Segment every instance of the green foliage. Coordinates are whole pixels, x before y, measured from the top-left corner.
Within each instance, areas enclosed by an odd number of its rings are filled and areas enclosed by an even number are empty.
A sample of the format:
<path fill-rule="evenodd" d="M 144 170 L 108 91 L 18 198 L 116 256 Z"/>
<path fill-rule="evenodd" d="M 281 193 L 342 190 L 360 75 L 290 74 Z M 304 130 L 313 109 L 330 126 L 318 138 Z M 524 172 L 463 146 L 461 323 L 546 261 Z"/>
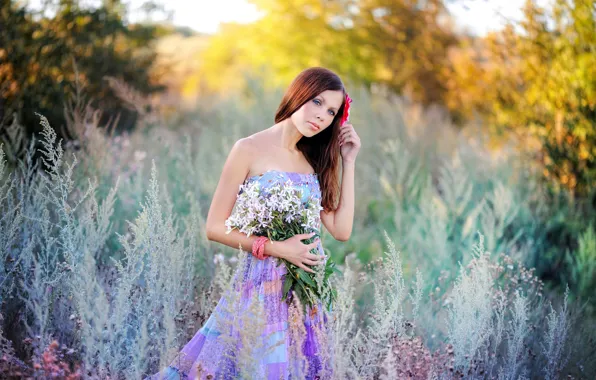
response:
<path fill-rule="evenodd" d="M 221 32 L 213 37 L 209 46 L 201 53 L 202 71 L 207 88 L 218 91 L 231 88 L 241 88 L 240 74 L 247 72 L 260 75 L 263 82 L 270 88 L 286 83 L 307 66 L 324 66 L 334 70 L 345 78 L 367 86 L 382 84 L 395 91 L 406 93 L 418 102 L 425 104 L 440 103 L 445 91 L 443 76 L 448 48 L 456 43 L 454 35 L 440 20 L 449 17 L 441 1 L 434 0 L 422 2 L 375 0 L 358 1 L 280 0 L 252 0 L 265 15 L 254 23 L 247 25 L 226 25 Z"/>
<path fill-rule="evenodd" d="M 49 344 L 55 335 L 77 348 L 76 359 L 86 367 L 90 376 L 105 377 L 118 374 L 133 378 L 141 377 L 153 355 L 160 355 L 162 347 L 174 345 L 179 333 L 174 320 L 183 315 L 189 306 L 195 272 L 195 255 L 199 242 L 197 213 L 177 221 L 166 205 L 171 203 L 166 195 L 160 194 L 155 167 L 153 168 L 146 201 L 134 222 L 128 222 L 130 233 L 119 237 L 124 257 L 120 260 L 112 259 L 109 266 L 98 260 L 105 250 L 108 237 L 113 234 L 111 219 L 113 215 L 118 180 L 102 202 L 97 201 L 97 182 L 89 178 L 79 178 L 77 155 L 70 156 L 71 151 L 63 149 L 47 119 L 41 117 L 42 129 L 39 153 L 41 160 L 34 159 L 34 141 L 26 152 L 26 158 L 10 176 L 5 173 L 4 151 L 0 148 L 0 184 L 0 207 L 2 217 L 0 221 L 0 255 L 10 265 L 1 267 L 0 296 L 3 315 L 11 315 L 15 306 L 24 317 L 19 333 L 38 337 L 32 346 L 37 353 Z M 157 334 L 151 332 L 161 328 L 166 330 Z M 140 355 L 130 356 L 131 349 Z M 178 224 L 184 232 L 177 233 Z M 15 297 L 19 302 L 8 302 Z"/>
<path fill-rule="evenodd" d="M 449 337 L 447 325 L 452 322 L 460 371 L 473 366 L 464 358 L 491 360 L 494 374 L 501 368 L 513 378 L 524 373 L 539 374 L 548 355 L 553 368 L 561 368 L 560 349 L 552 342 L 564 342 L 566 330 L 562 312 L 547 326 L 548 310 L 533 302 L 539 297 L 561 298 L 557 291 L 558 277 L 549 277 L 546 289 L 526 283 L 536 275 L 566 271 L 563 244 L 573 246 L 586 227 L 565 228 L 582 220 L 568 202 L 548 202 L 527 163 L 515 150 L 487 151 L 482 137 L 466 129 L 458 130 L 432 113 L 400 100 L 356 91 L 354 121 L 368 109 L 370 118 L 357 169 L 354 236 L 346 243 L 333 241 L 325 231 L 321 241 L 345 277 L 338 288 L 333 330 L 337 337 L 325 351 L 332 351 L 342 367 L 338 372 L 356 378 L 377 376 L 387 348 L 385 344 L 401 334 L 406 338 L 418 333 L 430 349 L 440 349 Z M 61 336 L 65 344 L 79 348 L 75 360 L 93 364 L 103 378 L 110 372 L 136 378 L 170 360 L 183 342 L 191 338 L 219 298 L 203 289 L 223 289 L 231 276 L 227 265 L 239 256 L 237 251 L 206 241 L 204 219 L 227 152 L 237 139 L 264 128 L 279 99 L 255 86 L 255 93 L 264 92 L 259 103 L 240 97 L 218 102 L 203 100 L 185 124 L 170 127 L 150 123 L 136 131 L 117 136 L 101 135 L 101 125 L 89 124 L 89 134 L 75 153 L 73 144 L 58 148 L 58 138 L 46 127 L 42 155 L 49 171 L 42 180 L 31 154 L 15 169 L 0 165 L 4 177 L 0 181 L 0 251 L 3 255 L 5 284 L 15 284 L 19 301 L 2 304 L 7 325 L 15 322 L 11 337 L 16 343 L 28 336 Z M 575 350 L 563 373 L 580 374 L 577 364 L 582 362 L 588 372 L 589 340 L 594 331 L 582 335 L 574 331 L 580 350 Z M 482 232 L 486 249 L 492 249 L 474 268 L 459 268 L 475 261 L 476 230 Z M 482 296 L 490 286 L 505 296 L 503 305 L 491 299 L 490 309 Z M 543 263 L 552 271 L 535 273 L 520 268 Z M 472 327 L 480 347 L 466 339 L 466 326 Z M 26 325 L 19 325 L 18 312 L 27 313 Z M 526 345 L 539 355 L 536 360 L 522 349 Z M 4 299 L 10 299 L 11 286 L 4 286 Z M 516 256 L 515 265 L 503 258 Z M 544 252 L 552 252 L 553 260 L 547 260 Z M 187 302 L 194 291 L 195 305 Z M 226 261 L 214 266 L 214 257 Z M 475 315 L 476 305 L 485 315 Z M 535 334 L 522 333 L 534 327 Z M 503 363 L 503 358 L 521 358 Z M 408 285 L 415 276 L 414 290 Z"/>
<path fill-rule="evenodd" d="M 102 124 L 121 113 L 120 127 L 131 128 L 136 118 L 111 91 L 103 77 L 111 76 L 123 79 L 145 94 L 154 92 L 162 88 L 149 74 L 155 55 L 149 44 L 159 31 L 155 27 L 138 25 L 128 26 L 118 10 L 119 0 L 94 8 L 82 8 L 72 1 L 62 1 L 57 7 L 55 15 L 51 17 L 37 17 L 12 0 L 2 2 L 0 9 L 0 23 L 2 30 L 0 37 L 0 125 L 5 125 L 15 112 L 30 131 L 38 131 L 35 112 L 43 113 L 52 124 L 61 127 L 65 124 L 64 101 L 76 91 L 71 85 L 77 81 L 82 82 L 90 96 L 97 102 L 97 107 L 103 111 Z"/>
<path fill-rule="evenodd" d="M 573 286 L 574 293 L 587 301 L 594 297 L 594 290 L 596 287 L 596 232 L 592 222 L 579 237 L 578 248 L 573 251 L 567 251 L 565 259 L 568 266 L 569 277 Z"/>
<path fill-rule="evenodd" d="M 469 117 L 474 116 L 474 112 L 480 112 L 496 131 L 507 130 L 522 138 L 527 147 L 538 152 L 534 158 L 541 166 L 543 179 L 551 185 L 551 191 L 559 194 L 563 188 L 580 198 L 595 197 L 592 189 L 596 176 L 596 75 L 596 19 L 594 0 L 556 0 L 550 8 L 544 8 L 531 1 L 527 1 L 523 9 L 523 17 L 520 22 L 508 25 L 503 31 L 494 33 L 476 43 L 466 46 L 466 51 L 454 59 L 454 75 L 450 82 L 449 107 L 457 112 L 463 111 Z"/>

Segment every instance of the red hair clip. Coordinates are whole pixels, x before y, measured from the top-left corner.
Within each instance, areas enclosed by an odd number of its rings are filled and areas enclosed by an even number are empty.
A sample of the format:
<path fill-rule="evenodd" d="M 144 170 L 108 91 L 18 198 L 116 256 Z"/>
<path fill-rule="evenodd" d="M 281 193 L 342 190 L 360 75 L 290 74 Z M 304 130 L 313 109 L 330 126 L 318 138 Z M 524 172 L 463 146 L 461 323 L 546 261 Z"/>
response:
<path fill-rule="evenodd" d="M 340 121 L 340 126 L 342 126 L 347 122 L 349 118 L 350 104 L 352 101 L 352 100 L 348 94 L 346 93 L 345 107 L 343 112 L 342 117 Z"/>

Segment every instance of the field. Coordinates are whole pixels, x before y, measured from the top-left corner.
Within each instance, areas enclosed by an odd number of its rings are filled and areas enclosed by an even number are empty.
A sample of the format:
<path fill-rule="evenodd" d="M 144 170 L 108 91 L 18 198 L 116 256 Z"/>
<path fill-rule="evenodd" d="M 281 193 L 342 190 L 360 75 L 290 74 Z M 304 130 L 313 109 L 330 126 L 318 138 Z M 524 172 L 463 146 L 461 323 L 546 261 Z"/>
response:
<path fill-rule="evenodd" d="M 344 244 L 324 233 L 323 244 L 344 272 L 336 284 L 339 294 L 326 353 L 335 358 L 333 378 L 486 378 L 588 378 L 595 373 L 593 308 L 561 285 L 543 280 L 555 264 L 549 259 L 549 227 L 554 215 L 572 214 L 567 203 L 550 204 L 530 162 L 514 140 L 496 144 L 475 125 L 456 129 L 440 111 L 420 107 L 399 97 L 362 90 L 354 92 L 353 122 L 364 143 L 357 162 L 355 227 L 351 239 Z M 242 253 L 205 239 L 204 220 L 224 161 L 234 141 L 269 126 L 281 93 L 254 87 L 250 95 L 259 101 L 247 101 L 245 97 L 199 101 L 195 109 L 173 119 L 156 111 L 146 114 L 132 133 L 114 134 L 91 117 L 93 110 L 74 106 L 67 127 L 76 140 L 61 145 L 44 115 L 37 115 L 44 131 L 34 139 L 27 138 L 18 122 L 9 127 L 10 140 L 3 144 L 0 169 L 0 251 L 3 261 L 2 301 L 4 373 L 42 376 L 53 371 L 102 378 L 140 378 L 166 365 L 201 326 L 228 285 L 233 269 L 242 262 Z M 588 288 L 593 268 L 596 239 L 593 226 L 586 226 L 573 264 Z M 16 359 L 26 353 L 32 358 L 30 363 Z M 24 159 L 14 160 L 20 151 Z"/>
<path fill-rule="evenodd" d="M 320 355 L 329 368 L 319 372 L 320 379 L 596 379 L 596 0 L 509 1 L 427 0 L 222 0 L 217 2 L 12 0 L 0 2 L 0 379 L 141 379 L 181 359 L 178 353 L 220 305 L 231 318 L 223 342 L 228 360 L 236 365 L 236 378 L 257 378 L 254 361 L 272 347 L 254 333 L 263 321 L 260 303 L 249 303 L 249 313 L 241 312 L 232 277 L 246 265 L 247 253 L 207 239 L 206 218 L 225 161 L 235 141 L 272 126 L 276 110 L 291 81 L 306 68 L 320 66 L 338 74 L 353 101 L 349 119 L 363 142 L 355 164 L 355 219 L 350 239 L 340 242 L 323 229 L 322 245 L 342 271 L 332 280 L 338 296 L 324 331 L 314 331 L 322 341 Z M 300 344 L 307 334 L 298 305 L 289 305 L 288 336 Z M 245 23 L 236 17 L 252 6 L 261 16 Z M 304 378 L 306 368 L 296 365 L 290 378 Z M 212 32 L 203 30 L 208 21 L 220 26 Z M 176 23 L 176 13 L 185 17 L 189 24 Z M 301 351 L 286 354 L 300 363 Z M 465 28 L 473 24 L 485 27 L 484 32 Z"/>

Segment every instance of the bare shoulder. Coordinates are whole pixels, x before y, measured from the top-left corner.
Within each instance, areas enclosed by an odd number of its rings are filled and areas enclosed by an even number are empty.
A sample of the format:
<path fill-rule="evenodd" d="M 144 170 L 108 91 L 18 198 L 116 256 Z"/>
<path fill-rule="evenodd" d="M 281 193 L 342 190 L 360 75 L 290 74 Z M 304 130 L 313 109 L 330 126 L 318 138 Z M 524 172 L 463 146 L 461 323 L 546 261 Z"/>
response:
<path fill-rule="evenodd" d="M 271 145 L 271 138 L 267 130 L 263 130 L 248 136 L 241 138 L 235 142 L 233 149 L 237 151 L 237 155 L 241 157 L 244 162 L 250 167 L 261 157 L 266 153 Z"/>
<path fill-rule="evenodd" d="M 252 164 L 256 151 L 254 143 L 249 138 L 245 137 L 239 139 L 234 143 L 229 152 L 223 168 L 221 179 L 228 185 L 234 185 L 242 182 L 248 173 Z"/>
<path fill-rule="evenodd" d="M 249 159 L 256 149 L 256 145 L 254 140 L 251 135 L 247 137 L 244 137 L 237 140 L 234 144 L 232 148 L 232 153 L 233 151 L 237 157 L 244 159 Z"/>
<path fill-rule="evenodd" d="M 251 174 L 255 166 L 257 167 L 261 166 L 261 162 L 267 154 L 267 152 L 271 145 L 271 137 L 267 130 L 263 130 L 251 135 L 238 139 L 233 145 L 228 158 L 229 165 L 234 167 L 237 174 L 242 172 L 247 176 Z"/>
<path fill-rule="evenodd" d="M 269 129 L 265 129 L 248 136 L 240 140 L 244 140 L 244 144 L 250 145 L 250 148 L 257 151 L 264 148 L 268 145 L 270 145 L 272 137 Z"/>
<path fill-rule="evenodd" d="M 268 169 L 271 164 L 271 158 L 272 154 L 271 150 L 273 145 L 273 137 L 271 132 L 268 128 L 255 133 L 242 139 L 245 146 L 244 149 L 250 157 L 250 161 L 248 161 L 249 171 L 249 175 L 260 173 Z"/>

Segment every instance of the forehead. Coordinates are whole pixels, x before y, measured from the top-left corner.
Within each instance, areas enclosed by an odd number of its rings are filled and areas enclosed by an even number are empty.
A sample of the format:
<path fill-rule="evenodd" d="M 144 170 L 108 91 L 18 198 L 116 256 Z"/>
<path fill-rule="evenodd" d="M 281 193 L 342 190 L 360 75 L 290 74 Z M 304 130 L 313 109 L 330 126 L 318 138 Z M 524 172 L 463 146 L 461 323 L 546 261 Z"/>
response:
<path fill-rule="evenodd" d="M 338 108 L 342 106 L 341 105 L 343 101 L 344 96 L 342 91 L 327 90 L 325 91 L 324 91 L 317 96 L 319 96 L 323 98 L 327 106 L 332 107 Z"/>

